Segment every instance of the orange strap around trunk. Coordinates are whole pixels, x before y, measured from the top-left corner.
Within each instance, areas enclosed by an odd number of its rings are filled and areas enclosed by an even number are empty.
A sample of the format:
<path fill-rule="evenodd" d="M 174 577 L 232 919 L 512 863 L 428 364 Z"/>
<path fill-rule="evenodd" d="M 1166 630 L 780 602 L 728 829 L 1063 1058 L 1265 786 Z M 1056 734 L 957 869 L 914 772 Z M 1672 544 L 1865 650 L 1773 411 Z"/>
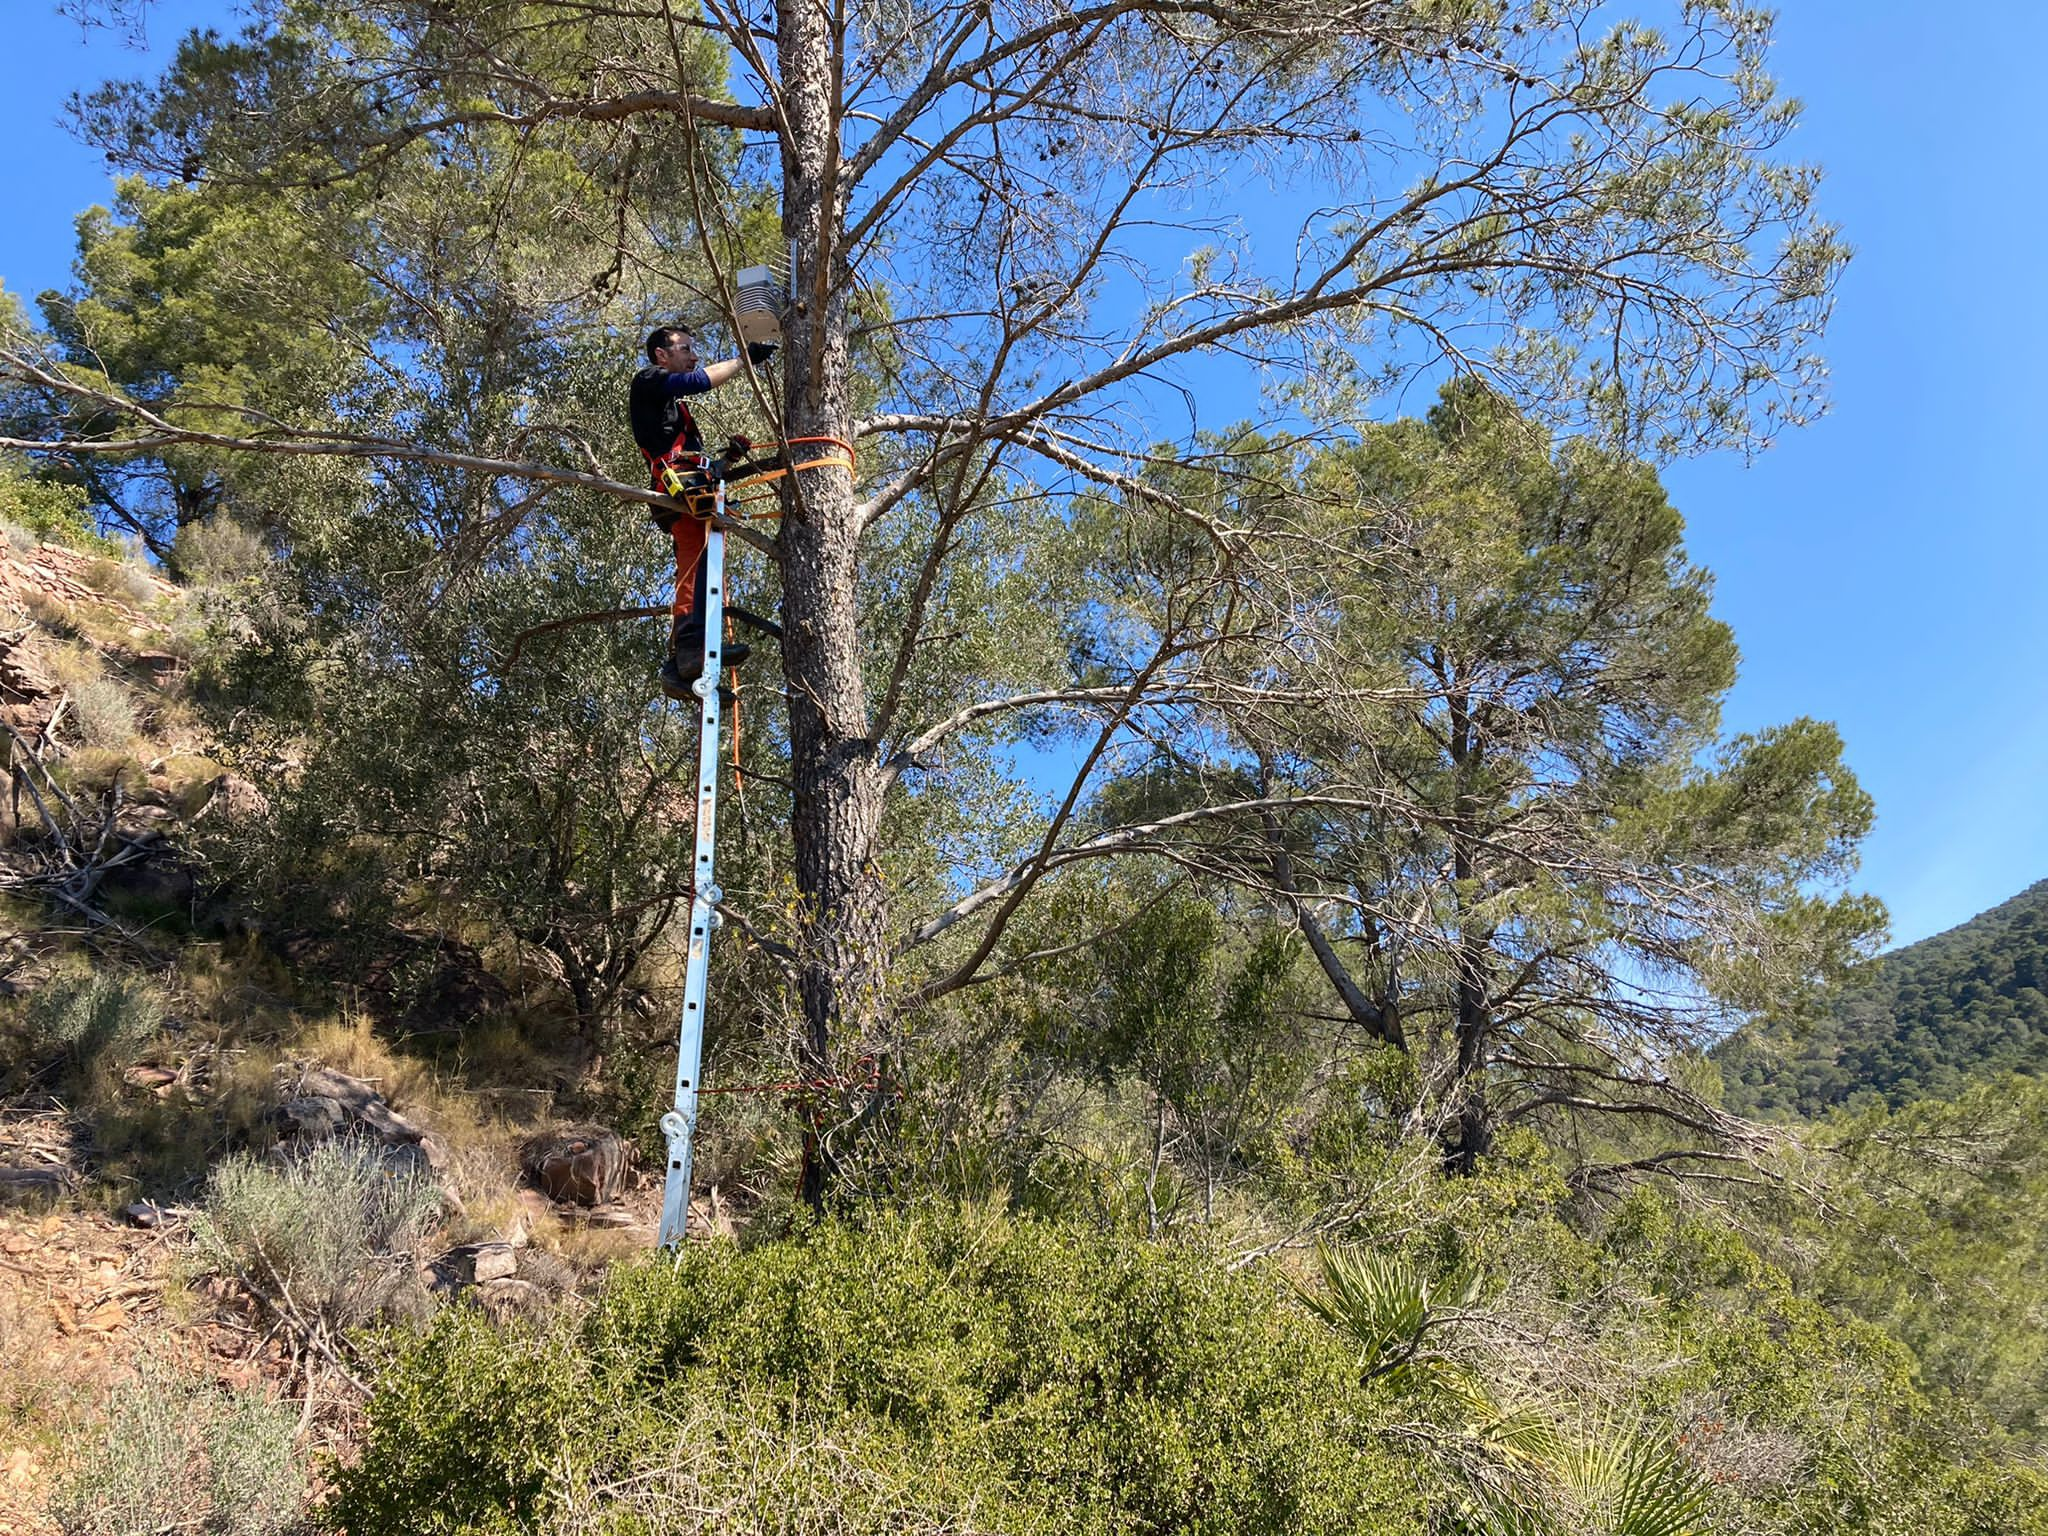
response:
<path fill-rule="evenodd" d="M 783 445 L 784 449 L 801 444 L 825 444 L 838 451 L 784 466 L 768 467 L 727 483 L 732 487 L 765 485 L 784 476 L 813 468 L 832 467 L 844 468 L 851 476 L 855 471 L 854 449 L 846 441 L 832 436 L 811 436 L 788 439 Z M 736 505 L 773 499 L 764 493 L 735 499 L 729 493 L 727 503 L 729 509 Z M 779 504 L 775 510 L 737 514 L 749 520 L 773 519 L 781 516 Z"/>

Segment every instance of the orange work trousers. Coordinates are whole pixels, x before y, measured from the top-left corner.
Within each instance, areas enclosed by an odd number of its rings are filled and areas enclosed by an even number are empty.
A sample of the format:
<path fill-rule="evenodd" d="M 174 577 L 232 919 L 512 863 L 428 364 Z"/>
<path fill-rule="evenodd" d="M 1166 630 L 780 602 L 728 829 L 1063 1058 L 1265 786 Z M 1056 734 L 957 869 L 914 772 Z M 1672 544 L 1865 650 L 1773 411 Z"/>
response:
<path fill-rule="evenodd" d="M 672 613 L 679 621 L 699 612 L 705 599 L 707 524 L 694 516 L 683 514 L 677 516 L 670 529 L 675 555 L 675 584 Z"/>

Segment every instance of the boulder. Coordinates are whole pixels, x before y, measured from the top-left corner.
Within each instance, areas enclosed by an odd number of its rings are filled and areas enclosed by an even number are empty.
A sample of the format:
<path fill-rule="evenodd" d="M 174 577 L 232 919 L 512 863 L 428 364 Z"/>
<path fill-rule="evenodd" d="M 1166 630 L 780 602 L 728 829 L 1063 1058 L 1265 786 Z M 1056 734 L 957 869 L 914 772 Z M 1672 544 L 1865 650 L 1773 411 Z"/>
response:
<path fill-rule="evenodd" d="M 480 1284 L 511 1277 L 518 1271 L 518 1261 L 515 1249 L 508 1243 L 494 1242 L 471 1245 L 470 1270 L 473 1283 Z"/>
<path fill-rule="evenodd" d="M 324 1139 L 344 1134 L 352 1118 L 344 1105 L 334 1100 L 313 1095 L 287 1098 L 282 1105 L 282 1114 L 289 1123 L 293 1134 L 312 1140 Z"/>
<path fill-rule="evenodd" d="M 545 1310 L 547 1297 L 539 1287 L 525 1280 L 507 1277 L 480 1283 L 468 1293 L 493 1321 L 503 1323 L 518 1318 L 535 1316 Z"/>
<path fill-rule="evenodd" d="M 446 1150 L 428 1130 L 392 1109 L 372 1084 L 327 1067 L 300 1063 L 280 1068 L 281 1112 L 298 1140 L 317 1140 L 345 1134 L 363 1134 L 387 1149 L 394 1170 L 427 1175 L 439 1171 L 446 1163 Z"/>
<path fill-rule="evenodd" d="M 531 1184 L 556 1202 L 589 1208 L 611 1205 L 624 1190 L 634 1162 L 634 1148 L 616 1133 L 600 1125 L 571 1126 L 530 1138 L 520 1149 L 521 1168 Z"/>
<path fill-rule="evenodd" d="M 213 817 L 229 824 L 259 819 L 269 812 L 268 799 L 252 781 L 232 773 L 224 773 L 214 780 L 204 801 L 191 817 L 194 822 Z"/>
<path fill-rule="evenodd" d="M 500 1241 L 467 1244 L 449 1250 L 428 1263 L 422 1275 L 431 1289 L 445 1293 L 512 1277 L 518 1270 L 519 1258 L 511 1244 Z"/>

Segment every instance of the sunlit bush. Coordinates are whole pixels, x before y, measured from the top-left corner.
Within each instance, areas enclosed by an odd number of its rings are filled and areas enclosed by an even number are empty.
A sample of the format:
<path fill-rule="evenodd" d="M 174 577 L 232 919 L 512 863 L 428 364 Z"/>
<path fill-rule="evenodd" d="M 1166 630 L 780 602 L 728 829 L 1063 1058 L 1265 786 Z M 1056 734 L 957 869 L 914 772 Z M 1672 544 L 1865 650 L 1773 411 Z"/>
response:
<path fill-rule="evenodd" d="M 194 1231 L 203 1261 L 331 1328 L 347 1329 L 381 1316 L 418 1312 L 423 1301 L 415 1251 L 439 1218 L 442 1198 L 429 1181 L 386 1164 L 376 1147 L 337 1139 L 285 1161 L 240 1155 L 214 1166 Z"/>
<path fill-rule="evenodd" d="M 326 1517 L 353 1536 L 515 1528 L 655 1532 L 810 1530 L 1297 1533 L 1419 1531 L 1425 1515 L 1407 1458 L 1367 1432 L 1380 1398 L 1359 1380 L 1347 1351 L 1258 1273 L 1231 1273 L 1206 1253 L 1059 1224 L 939 1214 L 891 1216 L 859 1229 L 837 1225 L 749 1249 L 709 1243 L 616 1275 L 585 1322 L 546 1334 L 502 1333 L 460 1311 L 397 1352 L 380 1381 L 360 1462 L 342 1470 Z"/>
<path fill-rule="evenodd" d="M 104 1417 L 81 1441 L 76 1458 L 53 1492 L 49 1513 L 65 1536 L 131 1536 L 140 1532 L 191 1530 L 218 1536 L 276 1536 L 299 1523 L 307 1482 L 293 1450 L 297 1413 L 257 1392 L 229 1393 L 152 1366 L 138 1380 L 113 1392 Z"/>

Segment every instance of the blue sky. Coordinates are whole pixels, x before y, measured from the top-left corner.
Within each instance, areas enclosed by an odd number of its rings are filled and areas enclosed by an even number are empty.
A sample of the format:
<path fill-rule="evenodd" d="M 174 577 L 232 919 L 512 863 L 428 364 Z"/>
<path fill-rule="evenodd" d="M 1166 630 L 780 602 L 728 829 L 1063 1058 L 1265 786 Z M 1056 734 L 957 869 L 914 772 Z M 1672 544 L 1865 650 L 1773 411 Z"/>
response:
<path fill-rule="evenodd" d="M 1726 723 L 1741 731 L 1804 714 L 1835 720 L 1880 813 L 1860 882 L 1887 901 L 1901 942 L 1947 928 L 2048 874 L 2048 439 L 2048 116 L 2029 106 L 2041 96 L 2036 62 L 2048 52 L 2048 8 L 2020 0 L 1983 0 L 1950 13 L 1906 0 L 1807 0 L 1780 16 L 1774 72 L 1808 107 L 1791 152 L 1827 167 L 1823 203 L 1855 246 L 1828 341 L 1836 404 L 1829 419 L 1786 438 L 1751 465 L 1727 456 L 1674 465 L 1665 478 L 1689 523 L 1692 553 L 1717 574 L 1717 612 L 1734 626 L 1745 659 Z M 73 215 L 110 194 L 104 166 L 57 125 L 65 94 L 109 76 L 147 73 L 189 25 L 227 20 L 225 0 L 156 0 L 145 55 L 56 17 L 50 0 L 14 0 L 0 64 L 0 124 L 11 147 L 0 281 L 25 297 L 67 279 Z"/>

